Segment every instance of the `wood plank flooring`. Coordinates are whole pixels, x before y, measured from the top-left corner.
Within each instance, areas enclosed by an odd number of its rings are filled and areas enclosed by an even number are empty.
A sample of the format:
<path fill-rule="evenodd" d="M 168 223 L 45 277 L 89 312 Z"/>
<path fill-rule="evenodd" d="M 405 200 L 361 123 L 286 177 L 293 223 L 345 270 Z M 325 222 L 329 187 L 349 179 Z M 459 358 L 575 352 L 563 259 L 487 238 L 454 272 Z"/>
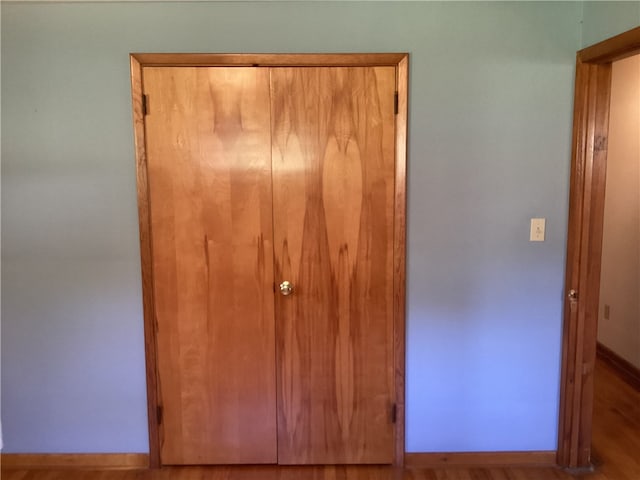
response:
<path fill-rule="evenodd" d="M 640 393 L 620 379 L 608 366 L 598 362 L 596 370 L 596 389 L 593 438 L 595 471 L 590 473 L 573 474 L 554 468 L 476 468 L 456 467 L 425 469 L 396 469 L 392 467 L 337 467 L 168 467 L 156 470 L 110 470 L 98 471 L 61 469 L 35 470 L 2 469 L 2 480 L 575 480 L 640 480 Z"/>
<path fill-rule="evenodd" d="M 388 467 L 175 467 L 157 470 L 129 471 L 31 470 L 4 470 L 2 476 L 2 480 L 571 480 L 575 478 L 555 468 L 476 468 L 398 469 Z M 606 477 L 590 475 L 582 478 L 592 480 L 612 480 Z"/>
<path fill-rule="evenodd" d="M 592 449 L 592 461 L 596 467 L 596 471 L 602 473 L 607 480 L 640 480 L 640 391 L 636 390 L 620 378 L 608 364 L 598 360 L 596 365 L 594 415 Z"/>

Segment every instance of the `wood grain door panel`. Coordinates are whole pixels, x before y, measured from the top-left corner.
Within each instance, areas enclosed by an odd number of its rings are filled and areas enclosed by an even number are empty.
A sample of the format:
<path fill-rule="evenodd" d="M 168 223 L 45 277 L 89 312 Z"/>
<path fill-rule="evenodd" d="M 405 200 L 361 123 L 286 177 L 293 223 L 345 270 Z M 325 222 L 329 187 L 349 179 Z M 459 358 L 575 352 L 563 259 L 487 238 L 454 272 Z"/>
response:
<path fill-rule="evenodd" d="M 274 329 L 269 74 L 266 68 L 144 67 L 143 74 L 144 93 L 149 97 L 149 112 L 145 119 L 147 149 L 158 362 L 158 394 L 163 416 L 160 428 L 161 458 L 162 464 L 276 463 L 275 333 Z"/>
<path fill-rule="evenodd" d="M 275 274 L 276 282 L 289 280 L 295 290 L 291 296 L 276 295 L 278 423 L 278 461 L 282 464 L 389 463 L 393 461 L 394 431 L 391 414 L 393 399 L 393 261 L 395 119 L 394 115 L 395 67 L 371 67 L 271 68 L 272 150 Z"/>
<path fill-rule="evenodd" d="M 396 66 L 323 67 L 148 67 L 142 69 L 143 91 L 149 97 L 145 126 L 157 360 L 157 396 L 163 419 L 159 422 L 160 454 L 162 464 L 280 463 L 285 464 L 393 463 L 395 446 L 394 307 L 395 112 Z M 293 295 L 281 296 L 275 286 L 286 279 L 294 285 Z"/>

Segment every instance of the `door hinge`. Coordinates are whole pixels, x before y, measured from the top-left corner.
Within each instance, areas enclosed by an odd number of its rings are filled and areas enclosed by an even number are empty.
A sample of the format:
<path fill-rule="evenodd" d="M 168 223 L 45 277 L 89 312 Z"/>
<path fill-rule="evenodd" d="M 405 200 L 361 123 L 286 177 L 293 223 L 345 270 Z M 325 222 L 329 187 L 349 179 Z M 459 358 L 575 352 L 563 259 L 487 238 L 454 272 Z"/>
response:
<path fill-rule="evenodd" d="M 149 115 L 148 114 L 149 110 L 148 105 L 148 95 L 144 94 L 142 97 L 142 110 L 143 116 Z"/>
<path fill-rule="evenodd" d="M 160 424 L 162 423 L 163 417 L 163 407 L 159 405 L 157 407 L 157 423 Z"/>
<path fill-rule="evenodd" d="M 392 423 L 396 423 L 397 419 L 397 404 L 393 403 L 391 409 L 391 419 Z"/>
<path fill-rule="evenodd" d="M 394 94 L 394 113 L 397 115 L 399 111 L 399 95 L 397 91 Z"/>

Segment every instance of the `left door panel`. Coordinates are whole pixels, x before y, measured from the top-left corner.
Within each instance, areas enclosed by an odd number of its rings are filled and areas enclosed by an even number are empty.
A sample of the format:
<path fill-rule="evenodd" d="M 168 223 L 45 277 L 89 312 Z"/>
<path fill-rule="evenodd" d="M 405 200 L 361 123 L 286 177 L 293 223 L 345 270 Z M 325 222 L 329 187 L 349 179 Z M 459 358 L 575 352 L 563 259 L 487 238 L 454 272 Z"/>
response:
<path fill-rule="evenodd" d="M 273 463 L 277 462 L 274 318 L 269 73 L 268 68 L 144 67 L 143 90 L 149 101 L 145 124 L 151 222 L 153 283 L 156 315 L 158 396 L 162 411 L 160 427 L 161 464 L 206 464 Z"/>

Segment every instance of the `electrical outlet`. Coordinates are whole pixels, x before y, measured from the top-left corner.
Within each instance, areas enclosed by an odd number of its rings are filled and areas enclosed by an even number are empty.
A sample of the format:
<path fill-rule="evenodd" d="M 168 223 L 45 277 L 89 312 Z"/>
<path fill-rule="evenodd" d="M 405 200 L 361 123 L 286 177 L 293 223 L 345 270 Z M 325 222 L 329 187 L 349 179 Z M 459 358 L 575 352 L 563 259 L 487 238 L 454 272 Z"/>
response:
<path fill-rule="evenodd" d="M 606 321 L 607 320 L 610 318 L 610 306 L 607 304 L 604 305 L 604 310 L 603 317 Z"/>
<path fill-rule="evenodd" d="M 530 235 L 530 242 L 543 242 L 545 239 L 545 218 L 531 218 Z"/>

